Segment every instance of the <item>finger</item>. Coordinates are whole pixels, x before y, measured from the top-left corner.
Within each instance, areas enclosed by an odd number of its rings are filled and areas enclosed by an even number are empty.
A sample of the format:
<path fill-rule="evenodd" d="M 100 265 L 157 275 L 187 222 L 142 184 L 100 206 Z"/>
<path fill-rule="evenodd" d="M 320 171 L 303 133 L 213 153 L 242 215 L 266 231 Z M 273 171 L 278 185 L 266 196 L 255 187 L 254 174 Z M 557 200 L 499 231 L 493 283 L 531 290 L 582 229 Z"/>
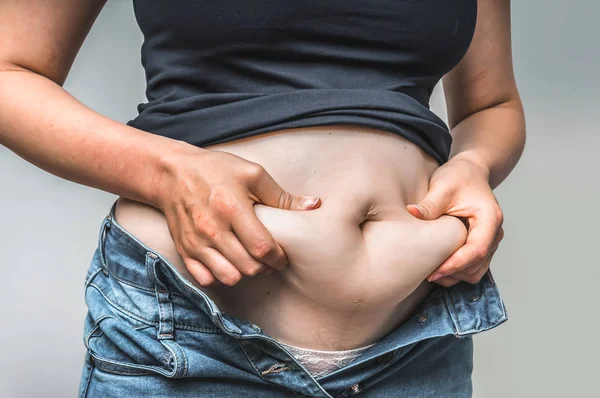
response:
<path fill-rule="evenodd" d="M 477 283 L 489 269 L 492 259 L 497 249 L 497 245 L 490 253 L 484 262 L 476 267 L 470 267 L 472 268 L 476 268 L 476 271 L 467 273 L 466 270 L 450 275 L 454 278 L 469 283 Z"/>
<path fill-rule="evenodd" d="M 500 227 L 497 234 L 492 247 L 490 254 L 491 255 L 496 252 L 498 248 L 500 243 L 504 236 L 504 231 L 502 227 Z M 458 273 L 460 273 L 473 274 L 477 272 L 480 267 L 485 263 L 481 263 L 475 266 L 472 266 Z"/>
<path fill-rule="evenodd" d="M 411 204 L 407 205 L 407 208 L 412 215 L 421 219 L 428 220 L 433 220 L 438 218 L 447 211 L 450 206 L 451 197 L 445 189 L 435 188 L 428 191 L 425 197 L 416 204 Z"/>
<path fill-rule="evenodd" d="M 187 257 L 183 259 L 184 263 L 187 269 L 192 276 L 201 286 L 206 287 L 210 286 L 216 282 L 215 278 L 211 271 L 202 263 L 194 258 Z"/>
<path fill-rule="evenodd" d="M 255 168 L 252 174 L 250 181 L 247 185 L 252 194 L 255 195 L 259 202 L 267 206 L 289 210 L 311 210 L 320 207 L 321 201 L 319 197 L 315 196 L 300 196 L 292 194 L 283 189 L 264 168 L 261 164 L 255 163 Z"/>
<path fill-rule="evenodd" d="M 471 266 L 485 261 L 491 250 L 499 227 L 495 218 L 487 214 L 484 216 L 474 216 L 469 219 L 470 229 L 468 234 L 466 243 L 441 264 L 430 276 L 427 280 L 433 281 L 441 277 L 461 271 Z"/>
<path fill-rule="evenodd" d="M 256 215 L 252 204 L 249 203 L 240 210 L 239 216 L 234 218 L 231 225 L 233 231 L 249 255 L 260 262 L 276 269 L 281 269 L 288 264 L 288 260 L 282 248 L 277 244 L 269 231 L 260 221 Z"/>
<path fill-rule="evenodd" d="M 227 231 L 222 233 L 219 242 L 215 242 L 216 246 L 215 249 L 217 250 L 232 264 L 243 274 L 248 276 L 252 276 L 265 271 L 273 269 L 255 259 L 249 254 L 233 231 Z"/>
<path fill-rule="evenodd" d="M 445 287 L 450 287 L 460 282 L 460 280 L 456 279 L 451 276 L 445 276 L 447 277 L 443 277 L 435 281 L 434 283 L 441 285 Z"/>
<path fill-rule="evenodd" d="M 228 286 L 232 286 L 238 283 L 241 279 L 242 275 L 238 269 L 234 266 L 217 250 L 211 247 L 204 247 L 197 250 L 193 255 L 209 269 L 216 279 L 217 279 L 222 283 Z"/>
<path fill-rule="evenodd" d="M 437 283 L 445 287 L 449 287 L 454 285 L 462 281 L 473 284 L 478 283 L 488 270 L 494 253 L 494 250 L 483 263 L 476 267 L 476 273 L 466 274 L 464 271 L 455 273 L 451 275 L 443 277 L 435 281 L 434 283 Z"/>
<path fill-rule="evenodd" d="M 478 283 L 488 270 L 493 256 L 494 252 L 492 251 L 486 260 L 478 267 L 476 272 L 471 274 L 467 274 L 463 272 L 460 272 L 452 275 L 452 277 L 458 280 L 473 284 Z"/>

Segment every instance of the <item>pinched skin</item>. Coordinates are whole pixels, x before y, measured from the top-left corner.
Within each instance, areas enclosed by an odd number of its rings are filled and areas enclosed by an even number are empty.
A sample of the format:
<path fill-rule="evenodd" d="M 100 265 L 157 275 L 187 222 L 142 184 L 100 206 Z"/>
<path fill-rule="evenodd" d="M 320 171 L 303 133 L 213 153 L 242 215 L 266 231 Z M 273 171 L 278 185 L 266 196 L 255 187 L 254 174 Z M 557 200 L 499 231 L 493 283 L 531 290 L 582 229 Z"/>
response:
<path fill-rule="evenodd" d="M 439 165 L 415 145 L 394 134 L 365 127 L 341 125 L 312 127 L 274 132 L 205 148 L 226 151 L 261 164 L 286 191 L 296 194 L 321 196 L 321 208 L 309 211 L 291 211 L 254 204 L 255 213 L 286 253 L 290 265 L 280 271 L 244 278 L 234 286 L 216 285 L 204 288 L 195 283 L 178 255 L 161 211 L 149 206 L 120 198 L 116 211 L 117 222 L 139 239 L 165 256 L 182 274 L 210 297 L 227 314 L 249 320 L 259 326 L 267 333 L 285 343 L 309 349 L 340 350 L 357 348 L 377 341 L 407 319 L 434 286 L 424 279 L 466 241 L 467 229 L 457 217 L 444 216 L 432 221 L 418 220 L 406 210 L 405 205 L 418 202 L 427 193 L 430 176 Z"/>

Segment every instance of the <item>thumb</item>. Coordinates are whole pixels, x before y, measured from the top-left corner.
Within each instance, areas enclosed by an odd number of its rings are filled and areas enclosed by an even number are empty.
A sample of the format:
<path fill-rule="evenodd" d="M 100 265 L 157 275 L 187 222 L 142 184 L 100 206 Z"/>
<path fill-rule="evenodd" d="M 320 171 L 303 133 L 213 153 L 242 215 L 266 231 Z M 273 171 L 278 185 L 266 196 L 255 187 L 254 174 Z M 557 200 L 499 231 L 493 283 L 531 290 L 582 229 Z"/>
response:
<path fill-rule="evenodd" d="M 251 190 L 262 204 L 267 206 L 289 210 L 312 210 L 320 207 L 321 199 L 317 196 L 305 196 L 293 195 L 282 188 L 272 177 L 269 173 L 263 172 L 255 182 L 249 186 Z"/>
<path fill-rule="evenodd" d="M 449 195 L 446 194 L 440 191 L 429 191 L 423 199 L 417 204 L 410 204 L 406 206 L 410 213 L 415 217 L 426 220 L 435 220 L 445 213 L 448 207 Z"/>

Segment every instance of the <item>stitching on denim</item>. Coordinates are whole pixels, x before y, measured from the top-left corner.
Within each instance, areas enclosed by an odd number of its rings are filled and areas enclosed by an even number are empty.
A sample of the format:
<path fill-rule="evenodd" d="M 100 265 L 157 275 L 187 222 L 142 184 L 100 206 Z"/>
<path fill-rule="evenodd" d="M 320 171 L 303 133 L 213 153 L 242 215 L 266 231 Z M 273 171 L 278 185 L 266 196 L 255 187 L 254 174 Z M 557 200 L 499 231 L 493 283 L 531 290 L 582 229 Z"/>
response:
<path fill-rule="evenodd" d="M 171 353 L 173 360 L 175 364 L 174 368 L 171 374 L 166 377 L 173 377 L 178 374 L 178 372 L 180 365 L 178 358 L 172 347 L 166 344 L 162 341 L 160 341 L 161 345 Z M 168 368 L 168 364 L 164 367 Z"/>
<path fill-rule="evenodd" d="M 214 333 L 218 334 L 222 334 L 224 333 L 221 329 L 217 328 L 205 327 L 200 327 L 192 326 L 176 323 L 174 323 L 174 326 L 181 329 L 193 331 Z M 97 289 L 103 296 L 108 303 L 115 308 L 120 311 L 124 312 L 129 316 L 129 312 L 114 303 L 106 296 L 101 288 L 95 284 L 88 285 Z M 146 325 L 138 327 L 140 328 L 151 326 L 157 326 L 159 323 L 152 321 L 131 313 L 131 317 L 139 317 L 140 321 L 144 321 L 148 324 Z"/>
<path fill-rule="evenodd" d="M 477 328 L 461 329 L 457 322 L 458 322 L 458 313 L 453 310 L 456 305 L 450 294 L 446 292 L 448 300 L 453 304 L 447 307 L 452 316 L 451 317 L 453 323 L 456 329 L 456 333 L 453 334 L 456 336 L 460 336 L 464 334 L 476 332 L 482 328 L 486 329 L 490 328 L 493 325 L 490 323 L 481 323 L 481 327 Z"/>
<path fill-rule="evenodd" d="M 94 328 L 89 332 L 84 341 L 84 343 L 85 347 L 89 349 L 89 342 L 96 332 L 100 327 L 99 323 L 103 320 L 107 318 L 110 318 L 115 319 L 115 318 L 109 315 L 104 315 L 94 322 Z M 99 332 L 101 333 L 94 337 L 100 337 L 104 334 L 102 330 Z"/>
<path fill-rule="evenodd" d="M 111 273 L 112 277 L 121 282 L 130 286 L 141 289 L 145 291 L 152 292 L 152 294 L 155 290 L 156 289 L 152 288 L 138 284 L 122 277 L 115 274 L 116 273 Z M 173 294 L 181 297 L 185 297 L 182 293 L 175 291 L 171 291 L 169 292 Z"/>
<path fill-rule="evenodd" d="M 160 319 L 159 330 L 160 328 L 159 337 L 173 337 L 173 326 L 172 328 L 173 321 L 166 318 L 172 318 L 165 315 L 169 311 L 167 306 L 171 304 L 167 297 L 167 303 L 164 303 L 160 296 L 158 296 L 162 294 L 157 291 L 156 294 L 158 302 L 159 307 Z M 166 333 L 162 329 L 166 326 L 171 331 Z M 173 314 L 172 305 L 170 314 Z M 162 309 L 164 305 L 165 309 Z"/>
<path fill-rule="evenodd" d="M 183 349 L 179 346 L 184 362 L 184 372 L 182 376 L 183 377 L 185 377 L 187 375 L 188 371 L 188 362 L 187 355 Z"/>
<path fill-rule="evenodd" d="M 159 314 L 159 332 L 158 337 L 159 339 L 166 338 L 173 338 L 173 309 L 170 300 L 168 290 L 164 291 L 159 291 L 159 284 L 164 285 L 159 279 L 157 274 L 156 267 L 159 259 L 151 252 L 147 252 L 146 262 L 149 264 L 151 276 L 155 281 L 155 297 L 157 301 Z M 163 331 L 166 327 L 170 331 L 168 332 Z M 152 257 L 152 260 L 148 261 L 148 257 Z"/>
<path fill-rule="evenodd" d="M 101 272 L 101 268 L 100 268 L 95 271 L 89 274 L 84 281 L 84 288 L 88 286 L 99 272 Z"/>
<path fill-rule="evenodd" d="M 137 331 L 151 327 L 153 327 L 153 325 L 141 324 L 143 325 L 133 327 L 133 329 Z"/>
<path fill-rule="evenodd" d="M 158 302 L 159 319 L 159 323 L 158 324 L 159 330 L 162 330 L 163 323 L 163 319 L 164 317 L 162 311 L 162 307 L 160 299 L 158 296 L 158 292 L 155 291 L 155 296 Z M 159 331 L 159 335 L 161 335 L 163 331 Z"/>
<path fill-rule="evenodd" d="M 97 368 L 102 371 L 108 373 L 121 375 L 134 376 L 154 375 L 157 373 L 149 371 L 131 372 L 119 371 L 96 366 L 96 368 Z"/>
<path fill-rule="evenodd" d="M 234 338 L 234 339 L 242 352 L 250 365 L 262 379 L 266 380 L 261 374 L 261 373 L 258 369 L 254 364 L 253 362 L 249 357 L 238 339 Z"/>
<path fill-rule="evenodd" d="M 257 375 L 266 381 L 269 381 L 264 378 L 262 374 L 254 364 L 250 358 L 249 358 L 239 340 L 243 339 L 246 340 L 251 340 L 253 337 L 247 337 L 245 338 L 243 337 L 239 339 L 235 338 L 234 339 L 240 348 L 245 357 L 254 370 L 256 371 Z M 308 371 L 302 375 L 309 378 L 312 382 L 316 384 L 321 392 L 325 393 L 327 397 L 332 397 Z M 300 368 L 303 368 L 296 359 L 292 355 L 292 363 L 293 363 Z M 279 347 L 283 348 L 279 343 L 275 342 Z M 285 348 L 284 351 L 288 351 Z"/>
<path fill-rule="evenodd" d="M 187 356 L 185 352 L 177 342 L 172 341 L 169 343 L 175 345 L 178 350 L 179 350 L 184 363 L 184 372 L 181 377 L 187 376 L 188 368 L 188 363 Z M 86 347 L 90 353 L 90 356 L 92 351 L 89 345 L 89 340 L 94 332 L 99 329 L 99 325 L 100 321 L 108 318 L 117 320 L 116 318 L 107 315 L 100 318 L 96 323 L 96 327 L 88 334 L 88 338 L 86 342 Z M 175 370 L 177 371 L 179 368 L 179 361 L 177 361 L 177 356 L 172 347 L 161 341 L 160 342 L 173 356 L 176 362 Z M 107 358 L 99 358 L 100 361 L 108 362 L 116 366 L 127 367 L 136 367 L 136 365 L 130 365 L 122 363 L 118 363 Z M 121 374 L 140 374 L 138 373 L 127 373 L 125 372 Z M 101 334 L 94 337 L 100 337 L 105 333 L 101 333 Z M 108 371 L 101 366 L 100 365 L 100 369 Z M 157 372 L 151 372 L 146 374 L 153 374 Z M 112 373 L 116 373 L 119 371 L 115 371 Z"/>
<path fill-rule="evenodd" d="M 95 366 L 99 369 L 111 373 L 123 374 L 132 375 L 143 374 L 152 375 L 159 374 L 164 376 L 166 372 L 165 368 L 159 366 L 151 365 L 145 365 L 129 363 L 114 360 L 107 358 L 100 357 L 92 354 L 95 359 Z M 108 369 L 112 366 L 122 369 L 131 369 L 131 373 L 124 370 L 118 370 Z M 103 364 L 109 364 L 105 366 Z"/>
<path fill-rule="evenodd" d="M 224 333 L 221 329 L 214 327 L 216 328 L 204 327 L 199 327 L 191 326 L 175 323 L 175 327 L 181 329 L 193 331 L 206 332 L 214 333 L 219 334 L 224 334 Z"/>
<path fill-rule="evenodd" d="M 116 304 L 110 299 L 107 296 L 103 290 L 97 285 L 93 283 L 92 283 L 88 286 L 96 288 L 102 295 L 109 304 L 117 310 L 141 322 L 144 322 L 157 326 L 158 323 L 133 313 L 121 307 Z"/>
<path fill-rule="evenodd" d="M 84 344 L 87 349 L 89 349 L 89 341 L 92 335 L 99 329 L 99 325 L 97 323 L 94 328 L 88 333 L 84 340 Z"/>
<path fill-rule="evenodd" d="M 118 233 L 125 238 L 129 238 L 135 242 L 139 247 L 146 251 L 151 253 L 155 256 L 161 261 L 168 265 L 178 274 L 177 268 L 170 262 L 161 255 L 153 250 L 135 237 L 135 236 L 131 234 L 119 224 L 115 217 L 111 217 L 110 212 L 108 216 L 112 218 L 111 219 L 111 223 L 114 228 L 113 230 Z M 183 285 L 187 290 L 193 293 L 197 293 L 194 289 L 187 285 L 190 283 L 184 278 L 182 276 Z M 206 295 L 205 294 L 199 290 L 202 294 Z M 185 297 L 183 294 L 179 293 L 180 294 Z"/>
<path fill-rule="evenodd" d="M 128 315 L 141 322 L 144 322 L 148 324 L 147 326 L 158 326 L 158 322 L 153 321 L 145 318 L 139 315 L 132 313 L 118 305 L 108 298 L 108 297 L 104 291 L 101 287 L 94 283 L 90 283 L 89 286 L 97 289 L 102 295 L 108 303 L 116 309 Z M 174 323 L 174 327 L 187 330 L 202 332 L 207 332 L 212 333 L 223 334 L 224 332 L 220 329 L 216 327 L 215 328 L 207 327 L 201 327 L 186 325 L 178 323 Z"/>
<path fill-rule="evenodd" d="M 84 386 L 80 393 L 81 393 L 81 398 L 87 398 L 87 394 L 89 390 L 89 386 L 91 381 L 93 371 L 95 370 L 95 366 L 93 366 L 90 362 L 88 357 L 85 364 L 86 367 L 90 366 L 90 370 L 86 381 L 85 382 Z M 91 352 L 90 354 L 88 350 L 87 355 L 91 357 Z"/>
<path fill-rule="evenodd" d="M 183 277 L 181 278 L 183 282 L 182 284 L 185 289 L 191 293 L 196 294 L 198 293 L 194 290 L 197 288 L 193 288 L 187 284 L 190 283 L 184 278 Z M 197 289 L 202 295 L 206 295 L 205 293 L 198 289 Z M 207 304 L 210 308 L 211 307 L 210 303 L 207 302 Z M 183 295 L 184 297 L 186 296 L 184 295 Z M 160 260 L 160 257 L 159 258 Z M 168 277 L 167 278 L 168 280 Z"/>
<path fill-rule="evenodd" d="M 179 377 L 184 377 L 187 375 L 188 371 L 188 361 L 187 356 L 185 352 L 181 346 L 176 342 L 174 340 L 170 340 L 168 345 L 172 344 L 178 349 L 180 353 L 183 360 L 184 366 L 183 374 Z M 161 343 L 165 346 L 167 346 L 166 342 L 161 341 Z M 172 351 L 174 356 L 175 354 L 169 347 L 170 351 Z M 177 359 L 176 355 L 175 358 Z"/>

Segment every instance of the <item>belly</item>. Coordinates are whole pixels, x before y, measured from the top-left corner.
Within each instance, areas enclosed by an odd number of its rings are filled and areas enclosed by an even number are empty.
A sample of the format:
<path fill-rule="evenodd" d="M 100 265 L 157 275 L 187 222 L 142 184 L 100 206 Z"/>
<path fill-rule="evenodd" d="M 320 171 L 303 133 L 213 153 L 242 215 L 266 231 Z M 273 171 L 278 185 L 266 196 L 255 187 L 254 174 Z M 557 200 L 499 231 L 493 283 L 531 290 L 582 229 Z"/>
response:
<path fill-rule="evenodd" d="M 284 189 L 294 194 L 320 196 L 322 203 L 319 209 L 308 211 L 290 211 L 254 204 L 255 213 L 286 253 L 290 266 L 271 274 L 244 278 L 236 286 L 219 285 L 203 288 L 194 282 L 177 253 L 162 212 L 150 206 L 120 197 L 116 210 L 117 221 L 137 238 L 164 256 L 189 280 L 208 295 L 225 313 L 254 322 L 271 336 L 289 344 L 311 349 L 328 350 L 352 349 L 375 342 L 407 319 L 433 287 L 424 278 L 465 242 L 467 232 L 463 223 L 455 217 L 443 216 L 433 221 L 422 221 L 409 214 L 405 207 L 409 203 L 416 203 L 427 193 L 429 178 L 439 164 L 415 145 L 395 134 L 360 126 L 338 125 L 283 130 L 204 148 L 231 153 L 262 165 Z"/>

